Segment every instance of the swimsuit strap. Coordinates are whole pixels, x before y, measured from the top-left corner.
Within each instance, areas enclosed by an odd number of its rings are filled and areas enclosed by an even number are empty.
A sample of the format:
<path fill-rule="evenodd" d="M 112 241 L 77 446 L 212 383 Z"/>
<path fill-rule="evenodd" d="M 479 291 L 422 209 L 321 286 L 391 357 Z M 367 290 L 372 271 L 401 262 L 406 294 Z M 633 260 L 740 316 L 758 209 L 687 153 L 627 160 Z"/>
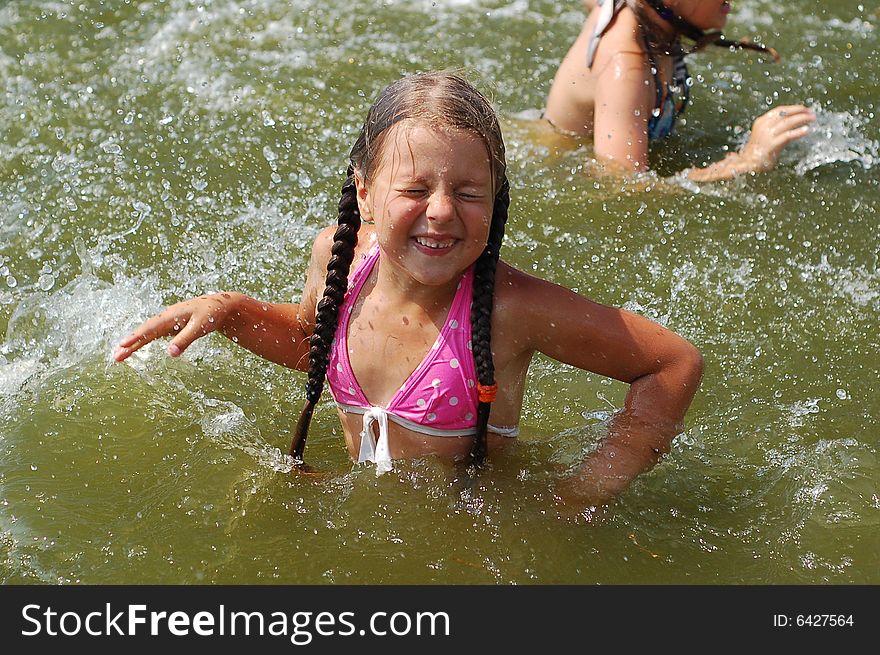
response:
<path fill-rule="evenodd" d="M 348 297 L 344 299 L 343 305 L 354 302 L 372 270 L 379 256 L 379 247 L 378 242 L 373 244 L 354 271 L 349 277 L 348 288 Z"/>
<path fill-rule="evenodd" d="M 587 67 L 591 68 L 601 36 L 606 32 L 615 15 L 625 6 L 625 0 L 597 0 L 597 7 L 600 11 L 599 15 L 588 44 L 587 55 Z"/>

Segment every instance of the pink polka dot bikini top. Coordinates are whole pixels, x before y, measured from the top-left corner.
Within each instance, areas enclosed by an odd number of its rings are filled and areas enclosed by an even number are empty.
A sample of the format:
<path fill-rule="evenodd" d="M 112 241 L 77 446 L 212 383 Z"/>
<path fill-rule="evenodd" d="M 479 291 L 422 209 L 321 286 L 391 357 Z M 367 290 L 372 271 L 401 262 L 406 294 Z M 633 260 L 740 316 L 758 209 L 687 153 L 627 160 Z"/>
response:
<path fill-rule="evenodd" d="M 441 437 L 471 436 L 475 434 L 477 403 L 476 377 L 472 353 L 470 310 L 472 299 L 473 265 L 463 274 L 445 322 L 434 343 L 423 360 L 384 407 L 371 405 L 361 388 L 351 367 L 347 339 L 352 309 L 379 256 L 379 246 L 375 244 L 364 260 L 351 275 L 339 317 L 339 323 L 330 351 L 327 379 L 332 395 L 338 407 L 346 412 L 364 414 L 359 461 L 375 461 L 378 474 L 391 469 L 387 424 L 388 419 L 415 432 Z M 376 440 L 372 427 L 376 423 L 380 434 Z"/>

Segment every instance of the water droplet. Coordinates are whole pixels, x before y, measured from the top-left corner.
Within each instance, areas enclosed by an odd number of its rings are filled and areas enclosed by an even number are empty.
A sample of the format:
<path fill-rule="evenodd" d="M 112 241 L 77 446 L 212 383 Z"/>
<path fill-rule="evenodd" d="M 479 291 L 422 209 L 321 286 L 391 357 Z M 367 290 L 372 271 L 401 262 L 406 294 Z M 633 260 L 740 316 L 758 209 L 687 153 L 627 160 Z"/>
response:
<path fill-rule="evenodd" d="M 848 398 L 848 394 L 846 390 L 841 388 L 840 388 L 836 390 L 836 394 L 839 399 L 844 400 Z"/>
<path fill-rule="evenodd" d="M 133 111 L 129 111 L 124 118 L 123 121 L 126 125 L 131 125 L 134 119 L 134 113 Z"/>
<path fill-rule="evenodd" d="M 8 287 L 13 288 L 17 287 L 17 281 L 15 277 L 11 275 L 8 275 L 5 280 Z"/>
<path fill-rule="evenodd" d="M 37 471 L 38 467 L 36 466 L 38 465 L 32 464 L 31 463 L 30 468 L 33 471 Z"/>
<path fill-rule="evenodd" d="M 55 278 L 51 275 L 41 275 L 38 280 L 38 286 L 41 290 L 46 291 L 50 291 L 53 287 L 55 283 Z"/>
<path fill-rule="evenodd" d="M 164 125 L 166 125 L 172 122 L 173 122 L 174 118 L 173 116 L 166 116 L 159 120 L 159 124 Z"/>
<path fill-rule="evenodd" d="M 268 162 L 272 162 L 277 159 L 277 155 L 269 146 L 265 146 L 262 151 L 265 158 Z"/>
<path fill-rule="evenodd" d="M 262 113 L 263 125 L 267 127 L 271 127 L 275 125 L 275 122 L 269 112 L 264 110 Z"/>
<path fill-rule="evenodd" d="M 141 215 L 144 216 L 150 214 L 152 209 L 150 205 L 144 202 L 140 201 L 133 201 L 132 204 L 133 209 Z"/>
<path fill-rule="evenodd" d="M 198 191 L 203 191 L 208 185 L 207 181 L 203 179 L 195 178 L 195 177 L 191 179 L 191 183 L 192 187 Z"/>
<path fill-rule="evenodd" d="M 66 168 L 68 163 L 67 159 L 64 155 L 60 154 L 53 159 L 51 166 L 57 172 L 62 172 Z"/>
<path fill-rule="evenodd" d="M 122 154 L 122 150 L 119 144 L 108 142 L 101 145 L 105 153 L 110 154 L 114 154 L 118 155 Z"/>

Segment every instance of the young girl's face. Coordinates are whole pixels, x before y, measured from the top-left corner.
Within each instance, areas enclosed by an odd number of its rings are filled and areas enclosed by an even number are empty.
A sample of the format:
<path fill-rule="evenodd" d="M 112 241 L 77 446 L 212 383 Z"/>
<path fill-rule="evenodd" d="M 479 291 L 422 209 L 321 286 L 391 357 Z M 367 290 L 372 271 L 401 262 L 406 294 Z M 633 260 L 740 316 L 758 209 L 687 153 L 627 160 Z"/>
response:
<path fill-rule="evenodd" d="M 695 26 L 703 30 L 722 29 L 726 24 L 728 15 L 731 9 L 731 3 L 726 0 L 667 0 L 666 5 Z"/>
<path fill-rule="evenodd" d="M 422 122 L 404 121 L 391 128 L 387 135 L 375 170 L 368 181 L 356 176 L 359 207 L 363 219 L 374 221 L 379 244 L 384 257 L 407 276 L 424 285 L 439 286 L 455 281 L 481 254 L 487 242 L 494 200 L 489 155 L 483 140 L 472 132 L 451 128 L 434 128 Z"/>

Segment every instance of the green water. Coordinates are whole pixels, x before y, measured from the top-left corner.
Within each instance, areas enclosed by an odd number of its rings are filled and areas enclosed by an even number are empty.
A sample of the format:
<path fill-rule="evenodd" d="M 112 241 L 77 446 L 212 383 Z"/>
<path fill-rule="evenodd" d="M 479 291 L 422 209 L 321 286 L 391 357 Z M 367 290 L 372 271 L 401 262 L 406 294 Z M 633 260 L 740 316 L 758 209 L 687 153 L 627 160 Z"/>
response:
<path fill-rule="evenodd" d="M 595 177 L 582 143 L 561 150 L 528 117 L 539 111 L 559 60 L 581 26 L 580 3 L 543 0 L 373 0 L 11 1 L 0 4 L 0 341 L 0 579 L 5 583 L 880 583 L 880 487 L 877 323 L 880 313 L 878 268 L 880 17 L 875 3 L 736 1 L 728 33 L 762 37 L 784 55 L 778 66 L 717 49 L 692 58 L 693 102 L 677 135 L 654 153 L 659 174 L 626 181 Z M 594 447 L 611 412 L 622 403 L 626 387 L 538 358 L 533 365 L 518 444 L 492 456 L 490 469 L 473 488 L 462 487 L 451 470 L 431 459 L 400 463 L 386 476 L 350 464 L 332 406 L 327 398 L 317 413 L 306 457 L 326 478 L 291 477 L 285 453 L 304 396 L 302 376 L 262 361 L 215 336 L 172 362 L 157 345 L 123 366 L 109 363 L 111 344 L 162 305 L 209 290 L 236 289 L 276 302 L 299 298 L 311 238 L 332 219 L 348 150 L 373 95 L 404 72 L 459 67 L 494 99 L 502 117 L 510 160 L 513 204 L 504 258 L 603 303 L 633 308 L 683 334 L 702 350 L 707 364 L 704 383 L 670 455 L 591 524 L 558 518 L 550 491 L 560 469 Z M 778 170 L 762 176 L 696 187 L 673 173 L 742 144 L 752 119 L 775 103 L 808 103 L 820 116 L 814 134 L 787 151 Z"/>

